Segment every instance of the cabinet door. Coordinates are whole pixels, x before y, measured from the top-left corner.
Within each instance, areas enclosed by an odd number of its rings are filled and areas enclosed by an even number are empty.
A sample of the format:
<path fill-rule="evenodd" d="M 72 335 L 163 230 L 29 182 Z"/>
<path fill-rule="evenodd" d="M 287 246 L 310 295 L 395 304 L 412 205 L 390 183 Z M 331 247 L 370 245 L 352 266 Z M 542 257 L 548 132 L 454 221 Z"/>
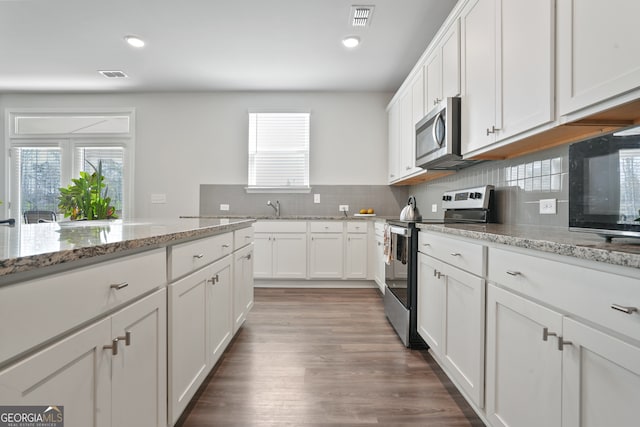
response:
<path fill-rule="evenodd" d="M 424 95 L 425 91 L 424 76 L 423 68 L 420 68 L 417 72 L 411 84 L 412 100 L 412 120 L 411 124 L 412 142 L 412 156 L 411 167 L 416 163 L 413 158 L 415 155 L 415 131 L 415 124 L 423 118 L 425 114 L 425 100 Z"/>
<path fill-rule="evenodd" d="M 557 349 L 557 337 L 562 327 L 562 316 L 558 313 L 490 284 L 487 291 L 487 345 L 486 384 L 486 416 L 494 427 L 521 426 L 525 427 L 560 426 L 561 416 L 561 353 Z M 553 335 L 543 341 L 543 331 L 545 327 Z"/>
<path fill-rule="evenodd" d="M 231 340 L 233 329 L 233 316 L 232 312 L 233 308 L 232 271 L 232 259 L 230 256 L 210 265 L 211 278 L 207 282 L 207 342 L 208 354 L 207 363 L 210 370 L 217 362 Z"/>
<path fill-rule="evenodd" d="M 271 278 L 273 275 L 272 241 L 272 236 L 268 233 L 255 233 L 254 238 L 254 276 L 257 278 Z"/>
<path fill-rule="evenodd" d="M 413 124 L 413 100 L 411 86 L 400 99 L 400 140 L 401 166 L 399 172 L 401 176 L 406 176 L 410 174 L 414 166 L 415 162 L 414 153 L 415 130 Z"/>
<path fill-rule="evenodd" d="M 302 279 L 306 278 L 307 250 L 306 234 L 302 233 L 279 233 L 273 235 L 273 277 L 278 278 L 285 278 Z"/>
<path fill-rule="evenodd" d="M 572 343 L 563 346 L 562 401 L 563 427 L 574 427 L 607 426 L 626 427 L 637 426 L 640 418 L 640 348 L 632 345 L 568 318 L 563 319 L 563 339 Z"/>
<path fill-rule="evenodd" d="M 568 114 L 601 101 L 640 87 L 640 56 L 637 49 L 640 44 L 640 34 L 637 30 L 637 18 L 640 14 L 640 3 L 636 0 L 616 0 L 605 4 L 597 0 L 558 0 L 558 33 L 559 111 L 561 115 Z"/>
<path fill-rule="evenodd" d="M 442 263 L 440 269 L 445 278 L 445 311 L 443 349 L 442 356 L 449 373 L 455 378 L 458 384 L 478 407 L 484 407 L 483 395 L 484 391 L 484 305 L 485 301 L 484 280 L 458 269 Z"/>
<path fill-rule="evenodd" d="M 69 427 L 111 427 L 111 384 L 110 375 L 111 357 L 111 351 L 102 347 L 111 344 L 111 319 L 104 319 L 60 341 L 0 372 L 0 401 L 4 405 L 52 405 L 64 406 L 64 426 Z"/>
<path fill-rule="evenodd" d="M 433 52 L 427 59 L 424 68 L 426 76 L 426 91 L 425 104 L 427 112 L 431 111 L 438 103 L 442 98 L 442 58 L 440 49 L 436 48 Z"/>
<path fill-rule="evenodd" d="M 233 290 L 234 294 L 233 305 L 234 312 L 233 316 L 234 320 L 234 334 L 244 322 L 249 312 L 253 305 L 254 285 L 253 280 L 253 245 L 251 244 L 238 251 L 234 255 L 234 263 Z"/>
<path fill-rule="evenodd" d="M 400 156 L 401 158 L 400 149 L 400 102 L 398 101 L 391 106 L 388 113 L 388 172 L 389 182 L 394 181 L 400 177 Z"/>
<path fill-rule="evenodd" d="M 343 237 L 342 233 L 315 233 L 311 235 L 310 250 L 310 271 L 309 273 L 311 278 L 342 278 L 343 274 L 343 262 L 344 258 L 343 249 Z"/>
<path fill-rule="evenodd" d="M 467 5 L 462 13 L 461 20 L 461 28 L 463 55 L 462 76 L 463 80 L 461 110 L 462 132 L 461 150 L 463 155 L 486 146 L 495 141 L 495 133 L 487 133 L 493 127 L 499 128 L 500 124 L 496 122 L 496 7 L 495 0 L 471 0 Z"/>
<path fill-rule="evenodd" d="M 554 78 L 554 0 L 499 0 L 501 13 L 501 22 L 499 26 L 501 33 L 501 73 L 500 77 L 502 94 L 501 105 L 499 109 L 502 115 L 502 124 L 496 136 L 499 140 L 528 130 L 554 120 L 553 97 Z"/>
<path fill-rule="evenodd" d="M 367 274 L 368 242 L 366 234 L 347 234 L 346 251 L 346 259 L 345 278 L 350 279 L 367 279 Z"/>
<path fill-rule="evenodd" d="M 115 314 L 112 319 L 112 338 L 121 337 L 118 343 L 119 354 L 112 357 L 112 426 L 133 425 L 143 427 L 166 426 L 167 406 L 166 319 L 166 290 L 162 289 Z"/>
<path fill-rule="evenodd" d="M 444 278 L 438 277 L 437 270 L 440 263 L 426 255 L 419 253 L 418 258 L 418 302 L 417 325 L 419 335 L 423 338 L 433 353 L 438 356 L 442 356 L 443 348 L 442 341 L 444 325 L 445 291 Z"/>
<path fill-rule="evenodd" d="M 441 52 L 442 59 L 441 92 L 441 98 L 460 96 L 460 21 L 456 20 L 443 38 Z M 430 104 L 427 104 L 429 109 Z"/>
<path fill-rule="evenodd" d="M 381 292 L 384 293 L 385 289 L 385 264 L 384 245 L 384 241 L 382 236 L 376 236 L 375 258 L 375 262 L 374 279 L 378 286 Z"/>
<path fill-rule="evenodd" d="M 207 281 L 211 279 L 212 273 L 210 267 L 206 267 L 168 286 L 169 298 L 168 318 L 169 404 L 169 421 L 173 426 L 208 373 L 206 338 L 207 334 Z"/>

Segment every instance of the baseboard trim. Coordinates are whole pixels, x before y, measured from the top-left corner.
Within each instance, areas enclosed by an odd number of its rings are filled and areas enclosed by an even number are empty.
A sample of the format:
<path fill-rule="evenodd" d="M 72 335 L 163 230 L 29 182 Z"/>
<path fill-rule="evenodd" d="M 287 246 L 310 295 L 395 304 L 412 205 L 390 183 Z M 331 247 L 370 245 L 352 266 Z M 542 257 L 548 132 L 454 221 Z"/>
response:
<path fill-rule="evenodd" d="M 254 287 L 265 288 L 379 288 L 375 281 L 371 280 L 283 280 L 261 279 L 254 279 Z"/>

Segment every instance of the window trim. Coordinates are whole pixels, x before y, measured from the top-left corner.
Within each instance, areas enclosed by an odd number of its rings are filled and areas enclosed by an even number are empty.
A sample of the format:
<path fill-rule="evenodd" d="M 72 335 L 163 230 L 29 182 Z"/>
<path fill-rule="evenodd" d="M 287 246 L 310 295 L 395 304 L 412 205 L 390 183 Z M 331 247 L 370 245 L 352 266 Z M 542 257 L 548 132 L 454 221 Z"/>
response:
<path fill-rule="evenodd" d="M 0 199 L 3 203 L 0 208 L 4 218 L 11 216 L 21 218 L 22 213 L 16 211 L 17 207 L 12 205 L 11 198 L 15 191 L 13 180 L 12 159 L 10 155 L 11 148 L 28 147 L 58 146 L 62 150 L 61 167 L 61 182 L 66 185 L 71 182 L 71 178 L 79 175 L 74 160 L 76 148 L 85 146 L 108 147 L 122 147 L 124 151 L 123 173 L 124 177 L 124 203 L 123 218 L 131 218 L 135 217 L 134 194 L 134 177 L 133 166 L 135 162 L 135 125 L 136 121 L 135 108 L 131 107 L 115 108 L 10 108 L 5 108 L 5 135 L 4 142 L 5 164 L 5 177 L 4 194 Z M 98 134 L 95 133 L 18 135 L 14 134 L 14 117 L 21 114 L 32 115 L 41 114 L 46 115 L 129 115 L 129 133 Z"/>

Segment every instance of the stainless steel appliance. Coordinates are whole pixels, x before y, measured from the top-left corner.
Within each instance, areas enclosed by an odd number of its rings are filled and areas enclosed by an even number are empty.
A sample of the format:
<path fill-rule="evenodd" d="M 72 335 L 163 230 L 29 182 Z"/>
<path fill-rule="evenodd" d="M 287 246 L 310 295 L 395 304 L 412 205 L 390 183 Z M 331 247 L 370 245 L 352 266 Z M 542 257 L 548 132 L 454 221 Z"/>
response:
<path fill-rule="evenodd" d="M 450 97 L 436 107 L 416 125 L 416 166 L 432 170 L 457 170 L 479 162 L 472 160 L 466 160 L 462 158 L 461 151 L 461 101 L 459 97 Z"/>
<path fill-rule="evenodd" d="M 592 232 L 600 235 L 610 242 L 613 237 L 640 237 L 640 127 L 630 130 L 612 133 L 572 144 L 569 148 L 569 229 L 573 231 Z"/>
<path fill-rule="evenodd" d="M 413 221 L 388 220 L 392 253 L 391 262 L 385 265 L 385 278 L 386 286 L 384 298 L 385 315 L 396 331 L 404 345 L 411 348 L 422 348 L 427 347 L 417 332 L 417 272 L 418 230 L 415 224 L 422 223 L 460 223 L 464 222 L 479 223 L 494 222 L 495 216 L 493 207 L 494 203 L 494 186 L 484 186 L 444 192 L 442 205 L 445 210 L 444 219 L 424 220 L 419 222 Z"/>

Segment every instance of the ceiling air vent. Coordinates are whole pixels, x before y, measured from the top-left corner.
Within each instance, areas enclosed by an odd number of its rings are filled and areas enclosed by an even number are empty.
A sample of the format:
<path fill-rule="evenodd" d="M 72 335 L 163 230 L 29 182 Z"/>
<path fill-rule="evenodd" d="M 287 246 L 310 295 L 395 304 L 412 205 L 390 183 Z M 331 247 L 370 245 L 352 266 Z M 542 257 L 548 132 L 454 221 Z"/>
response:
<path fill-rule="evenodd" d="M 350 18 L 349 17 L 350 24 L 354 27 L 365 27 L 369 26 L 372 17 L 374 6 L 355 6 L 355 5 L 351 7 Z"/>
<path fill-rule="evenodd" d="M 115 70 L 100 70 L 99 73 L 105 77 L 108 78 L 124 78 L 128 77 L 123 71 Z"/>

